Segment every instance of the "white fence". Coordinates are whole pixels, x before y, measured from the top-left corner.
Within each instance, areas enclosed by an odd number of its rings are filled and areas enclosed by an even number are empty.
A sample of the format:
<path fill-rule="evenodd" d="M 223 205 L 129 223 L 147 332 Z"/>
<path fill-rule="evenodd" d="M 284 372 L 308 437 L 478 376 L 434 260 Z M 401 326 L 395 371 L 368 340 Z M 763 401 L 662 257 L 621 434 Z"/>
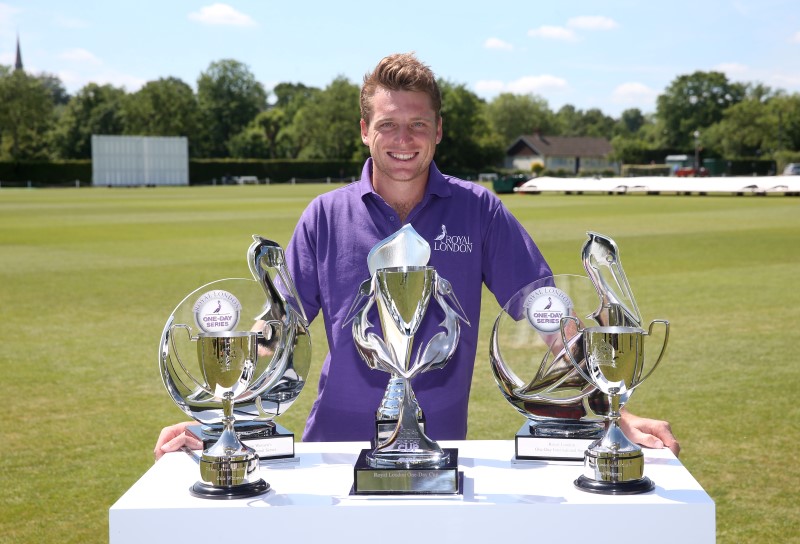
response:
<path fill-rule="evenodd" d="M 167 185 L 189 185 L 188 141 L 186 137 L 157 137 L 93 135 L 91 140 L 92 148 L 92 183 L 96 186 L 144 186 Z"/>

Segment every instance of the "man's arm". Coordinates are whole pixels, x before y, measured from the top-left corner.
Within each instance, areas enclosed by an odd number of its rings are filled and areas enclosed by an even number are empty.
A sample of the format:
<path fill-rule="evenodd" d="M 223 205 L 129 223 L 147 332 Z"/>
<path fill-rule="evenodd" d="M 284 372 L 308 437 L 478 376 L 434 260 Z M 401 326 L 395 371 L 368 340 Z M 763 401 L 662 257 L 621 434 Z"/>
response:
<path fill-rule="evenodd" d="M 624 409 L 621 412 L 620 426 L 627 437 L 636 443 L 646 447 L 658 449 L 665 447 L 669 448 L 677 457 L 681 449 L 680 445 L 672 432 L 670 424 L 666 421 L 643 418 L 635 415 Z"/>

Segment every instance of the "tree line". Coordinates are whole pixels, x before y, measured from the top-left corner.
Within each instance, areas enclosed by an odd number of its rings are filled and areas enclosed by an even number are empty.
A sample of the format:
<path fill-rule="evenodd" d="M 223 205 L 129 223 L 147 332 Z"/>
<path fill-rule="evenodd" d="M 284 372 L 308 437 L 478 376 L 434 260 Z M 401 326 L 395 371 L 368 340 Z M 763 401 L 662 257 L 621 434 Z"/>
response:
<path fill-rule="evenodd" d="M 168 77 L 149 82 L 132 94 L 119 87 L 90 83 L 69 96 L 59 78 L 49 73 L 31 74 L 0 65 L 0 161 L 77 159 L 91 158 L 91 134 L 120 135 L 187 136 L 192 158 L 365 160 L 368 151 L 361 141 L 359 129 L 359 85 L 339 76 L 323 89 L 297 83 L 280 83 L 268 92 L 246 65 L 231 58 L 212 62 L 196 81 L 196 90 L 178 78 Z M 678 76 L 657 98 L 656 112 L 646 114 L 637 108 L 627 109 L 616 119 L 595 108 L 581 110 L 567 104 L 555 111 L 539 95 L 502 93 L 487 102 L 460 84 L 441 79 L 445 135 L 436 152 L 439 166 L 458 171 L 479 171 L 501 164 L 507 147 L 521 135 L 580 136 L 606 137 L 611 141 L 616 159 L 624 163 L 643 163 L 671 152 L 691 152 L 701 147 L 705 157 L 778 159 L 779 163 L 800 159 L 800 95 L 754 83 L 731 82 L 722 72 L 699 72 Z"/>

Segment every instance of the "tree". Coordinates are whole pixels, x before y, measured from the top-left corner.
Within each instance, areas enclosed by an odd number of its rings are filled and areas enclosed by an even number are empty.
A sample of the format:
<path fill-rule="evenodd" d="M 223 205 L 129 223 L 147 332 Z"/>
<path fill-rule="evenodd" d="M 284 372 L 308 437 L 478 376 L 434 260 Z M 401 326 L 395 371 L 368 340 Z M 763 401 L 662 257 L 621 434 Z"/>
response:
<path fill-rule="evenodd" d="M 342 76 L 338 76 L 330 85 L 320 92 L 313 93 L 295 115 L 287 132 L 299 149 L 298 158 L 307 159 L 331 159 L 350 160 L 363 157 L 364 150 L 360 135 L 359 120 L 359 103 L 360 89 Z"/>
<path fill-rule="evenodd" d="M 188 136 L 191 140 L 195 137 L 199 125 L 197 103 L 194 93 L 189 85 L 177 78 L 170 77 L 148 82 L 138 91 L 127 96 L 123 104 L 125 124 L 124 133 L 130 135 L 173 136 Z"/>
<path fill-rule="evenodd" d="M 800 95 L 787 96 L 781 93 L 764 92 L 764 87 L 758 86 L 748 90 L 748 98 L 732 106 L 725 111 L 722 120 L 705 131 L 702 138 L 705 144 L 713 148 L 726 157 L 769 157 L 782 150 L 800 150 Z"/>
<path fill-rule="evenodd" d="M 760 155 L 764 149 L 774 148 L 777 143 L 777 118 L 769 112 L 767 106 L 758 99 L 746 99 L 730 107 L 724 112 L 722 120 L 706 129 L 702 135 L 702 140 L 705 147 L 709 147 L 713 149 L 724 157 L 755 157 Z"/>
<path fill-rule="evenodd" d="M 556 127 L 553 135 L 568 136 L 578 136 L 580 131 L 580 118 L 582 114 L 576 107 L 570 104 L 564 104 L 555 114 L 555 121 Z"/>
<path fill-rule="evenodd" d="M 783 151 L 800 152 L 800 93 L 794 93 L 790 95 L 779 94 L 768 102 L 768 109 L 772 112 L 776 119 L 777 123 L 773 128 L 777 134 L 775 147 L 776 151 Z"/>
<path fill-rule="evenodd" d="M 599 108 L 591 108 L 582 115 L 581 132 L 580 136 L 585 136 L 603 138 L 610 138 L 613 132 L 615 124 L 615 120 L 611 117 L 604 114 Z"/>
<path fill-rule="evenodd" d="M 267 93 L 246 65 L 235 60 L 227 59 L 211 63 L 208 69 L 199 76 L 197 83 L 197 97 L 201 127 L 201 140 L 198 144 L 203 157 L 229 157 L 228 140 L 248 125 L 260 111 L 266 109 Z"/>
<path fill-rule="evenodd" d="M 615 122 L 613 118 L 602 113 L 602 111 L 596 108 L 589 109 L 585 112 L 576 108 L 573 105 L 567 104 L 560 108 L 555 115 L 556 135 L 577 137 L 584 136 L 610 138 L 614 130 Z"/>
<path fill-rule="evenodd" d="M 270 158 L 270 148 L 263 132 L 254 121 L 243 130 L 229 139 L 228 146 L 230 156 L 234 158 L 242 158 L 265 159 Z"/>
<path fill-rule="evenodd" d="M 282 109 L 273 108 L 266 111 L 260 112 L 248 126 L 229 140 L 228 146 L 231 156 L 235 158 L 277 158 L 275 144 L 279 132 L 284 125 L 284 114 Z"/>
<path fill-rule="evenodd" d="M 636 108 L 631 108 L 622 112 L 620 119 L 616 122 L 615 133 L 626 135 L 632 135 L 637 133 L 645 123 L 646 119 L 640 109 Z"/>
<path fill-rule="evenodd" d="M 442 97 L 443 137 L 436 150 L 436 162 L 440 167 L 453 171 L 468 171 L 475 172 L 487 166 L 501 161 L 507 144 L 502 136 L 491 130 L 486 113 L 486 103 L 462 84 L 456 84 L 445 81 L 439 81 Z"/>
<path fill-rule="evenodd" d="M 277 84 L 272 90 L 272 93 L 275 97 L 274 107 L 282 110 L 289 121 L 291 121 L 298 110 L 321 90 L 313 86 L 312 88 L 300 83 L 295 84 L 285 82 Z"/>
<path fill-rule="evenodd" d="M 693 132 L 709 127 L 722 120 L 724 111 L 744 99 L 746 90 L 743 84 L 729 82 L 726 76 L 720 72 L 706 72 L 698 71 L 690 75 L 682 75 L 675 79 L 662 95 L 658 95 L 656 115 L 663 123 L 666 131 L 665 138 L 668 146 L 678 148 L 688 149 L 694 146 Z"/>
<path fill-rule="evenodd" d="M 273 88 L 272 92 L 275 97 L 275 101 L 271 108 L 257 117 L 255 123 L 263 129 L 270 158 L 296 158 L 302 149 L 306 137 L 299 128 L 293 124 L 296 114 L 322 90 L 315 87 L 309 87 L 299 83 L 280 83 Z"/>
<path fill-rule="evenodd" d="M 70 97 L 63 85 L 60 79 L 56 75 L 43 72 L 35 76 L 49 92 L 53 103 L 56 107 L 66 105 L 69 101 Z"/>
<path fill-rule="evenodd" d="M 543 134 L 552 134 L 555 126 L 555 121 L 553 113 L 549 108 L 546 100 L 533 94 L 519 95 L 508 93 L 502 93 L 489 102 L 486 107 L 487 118 L 494 132 L 501 136 L 507 146 L 512 144 L 519 136 L 532 134 L 539 132 Z"/>
<path fill-rule="evenodd" d="M 47 134 L 52 124 L 54 107 L 51 92 L 39 78 L 27 75 L 24 71 L 11 71 L 7 69 L 0 72 L 0 140 L 2 144 L 0 155 L 7 156 L 13 160 L 38 159 L 48 157 Z"/>
<path fill-rule="evenodd" d="M 91 158 L 91 138 L 92 134 L 103 135 L 120 135 L 124 133 L 124 124 L 122 110 L 122 103 L 126 95 L 124 89 L 114 87 L 108 84 L 102 86 L 90 82 L 71 98 L 56 126 L 53 138 L 57 153 L 61 158 L 76 159 Z"/>

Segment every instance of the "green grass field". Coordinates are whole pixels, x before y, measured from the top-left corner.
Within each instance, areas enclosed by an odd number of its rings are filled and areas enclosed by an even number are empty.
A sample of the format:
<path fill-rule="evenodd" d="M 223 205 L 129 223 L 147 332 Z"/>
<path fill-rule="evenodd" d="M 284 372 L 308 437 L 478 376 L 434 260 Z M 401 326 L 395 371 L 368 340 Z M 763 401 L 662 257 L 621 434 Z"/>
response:
<path fill-rule="evenodd" d="M 299 215 L 312 197 L 334 186 L 280 186 L 274 185 L 143 189 L 0 189 L 0 370 L 0 399 L 5 430 L 0 437 L 0 542 L 94 543 L 108 541 L 108 508 L 153 464 L 152 449 L 160 428 L 184 417 L 165 392 L 157 367 L 157 343 L 166 318 L 183 296 L 206 282 L 225 277 L 249 277 L 245 254 L 254 232 L 286 244 Z M 800 319 L 800 199 L 791 197 L 596 195 L 505 195 L 503 200 L 530 232 L 557 273 L 582 273 L 579 254 L 588 229 L 616 239 L 628 277 L 645 319 L 668 318 L 673 326 L 667 358 L 628 405 L 635 413 L 670 420 L 683 446 L 682 461 L 716 502 L 718 543 L 800 542 L 800 470 L 794 456 L 800 432 L 798 398 L 800 387 L 800 335 L 793 327 Z M 484 300 L 479 352 L 470 409 L 470 439 L 511 439 L 523 418 L 502 398 L 488 366 L 488 335 L 500 307 L 489 295 Z M 320 321 L 312 326 L 314 349 L 311 383 L 280 423 L 300 433 L 314 395 L 318 370 L 326 348 Z"/>

